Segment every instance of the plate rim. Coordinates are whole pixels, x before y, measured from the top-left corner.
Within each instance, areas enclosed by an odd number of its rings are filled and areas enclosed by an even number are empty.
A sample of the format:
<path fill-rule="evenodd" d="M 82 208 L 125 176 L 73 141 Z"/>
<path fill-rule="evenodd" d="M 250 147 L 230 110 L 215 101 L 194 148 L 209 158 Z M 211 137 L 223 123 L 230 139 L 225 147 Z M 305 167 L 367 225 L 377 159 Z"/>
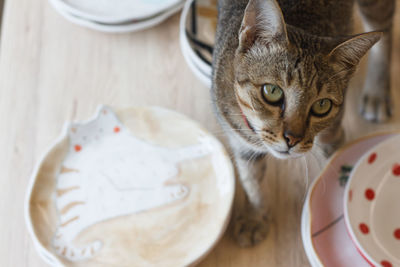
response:
<path fill-rule="evenodd" d="M 163 8 L 159 8 L 157 12 L 148 12 L 143 14 L 139 16 L 134 16 L 108 17 L 104 17 L 88 13 L 77 8 L 63 0 L 56 0 L 59 5 L 63 7 L 63 9 L 67 11 L 72 14 L 76 15 L 84 19 L 105 23 L 114 24 L 128 22 L 132 20 L 140 20 L 148 18 L 164 12 L 178 4 L 182 0 L 172 0 L 171 4 L 166 5 L 165 4 Z"/>
<path fill-rule="evenodd" d="M 59 6 L 58 0 L 49 0 L 49 2 L 58 13 L 67 20 L 72 23 L 83 27 L 102 32 L 111 33 L 124 33 L 135 32 L 147 29 L 158 25 L 163 22 L 176 13 L 181 10 L 185 2 L 181 0 L 178 4 L 162 13 L 157 16 L 147 20 L 144 20 L 123 25 L 110 25 L 102 24 L 98 22 L 86 19 L 78 16 L 71 13 Z"/>
<path fill-rule="evenodd" d="M 209 66 L 201 60 L 198 57 L 194 52 L 189 43 L 188 39 L 186 35 L 186 24 L 190 7 L 195 0 L 188 0 L 185 4 L 182 11 L 179 26 L 180 45 L 185 59 L 189 66 L 199 79 L 201 79 L 204 84 L 210 88 L 212 83 L 212 67 Z M 203 74 L 200 77 L 199 70 Z M 209 77 L 206 81 L 205 77 Z"/>
<path fill-rule="evenodd" d="M 303 242 L 303 246 L 305 251 L 305 253 L 312 267 L 322 267 L 323 265 L 319 257 L 314 248 L 311 235 L 311 210 L 308 208 L 310 199 L 307 196 L 305 203 L 304 202 L 301 218 L 301 234 Z"/>
<path fill-rule="evenodd" d="M 186 62 L 189 67 L 193 73 L 207 88 L 211 88 L 212 84 L 212 78 L 210 77 L 201 70 L 192 59 L 189 55 L 188 52 L 188 48 L 186 48 L 184 44 L 181 41 L 181 51 Z"/>

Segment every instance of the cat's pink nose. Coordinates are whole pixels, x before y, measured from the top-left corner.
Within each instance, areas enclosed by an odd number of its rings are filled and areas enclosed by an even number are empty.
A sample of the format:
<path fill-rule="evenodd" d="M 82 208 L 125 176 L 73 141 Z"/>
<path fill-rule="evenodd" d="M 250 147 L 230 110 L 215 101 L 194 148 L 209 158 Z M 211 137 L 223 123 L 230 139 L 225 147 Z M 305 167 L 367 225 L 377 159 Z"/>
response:
<path fill-rule="evenodd" d="M 289 148 L 292 148 L 293 147 L 301 141 L 302 137 L 295 136 L 293 135 L 289 132 L 285 132 L 284 135 L 284 137 Z"/>

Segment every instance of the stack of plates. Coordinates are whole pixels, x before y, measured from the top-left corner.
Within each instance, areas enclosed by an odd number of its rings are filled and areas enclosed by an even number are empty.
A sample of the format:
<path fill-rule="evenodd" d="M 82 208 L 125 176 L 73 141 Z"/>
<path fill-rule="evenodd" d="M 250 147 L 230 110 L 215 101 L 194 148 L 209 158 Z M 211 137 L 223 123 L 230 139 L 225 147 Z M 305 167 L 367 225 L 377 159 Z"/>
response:
<path fill-rule="evenodd" d="M 211 80 L 212 70 L 211 66 L 213 49 L 217 22 L 217 0 L 188 0 L 185 5 L 182 14 L 180 26 L 180 39 L 182 52 L 189 66 L 197 77 L 207 86 L 211 88 Z"/>
<path fill-rule="evenodd" d="M 363 138 L 343 148 L 336 153 L 311 187 L 303 210 L 302 223 L 302 234 L 305 250 L 312 266 L 328 266 L 341 267 L 354 266 L 361 267 L 376 266 L 391 267 L 400 266 L 400 200 L 399 196 L 400 188 L 400 138 L 398 134 L 392 133 L 385 133 Z"/>
<path fill-rule="evenodd" d="M 49 0 L 55 9 L 64 17 L 70 21 L 79 25 L 100 31 L 117 33 L 138 31 L 144 29 L 157 25 L 181 9 L 185 0 L 154 0 L 150 1 L 140 0 L 119 0 L 115 1 L 111 0 Z"/>

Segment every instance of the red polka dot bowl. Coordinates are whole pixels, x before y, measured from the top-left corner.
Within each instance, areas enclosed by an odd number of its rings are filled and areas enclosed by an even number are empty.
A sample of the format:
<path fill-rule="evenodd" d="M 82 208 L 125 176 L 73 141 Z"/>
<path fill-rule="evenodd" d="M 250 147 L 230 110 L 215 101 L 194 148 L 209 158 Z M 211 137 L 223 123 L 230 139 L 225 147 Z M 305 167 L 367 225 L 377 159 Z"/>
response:
<path fill-rule="evenodd" d="M 345 215 L 345 220 L 348 231 L 353 241 L 364 258 L 373 266 L 393 267 L 400 266 L 400 134 L 389 139 L 374 147 L 361 158 L 353 170 L 346 188 L 344 205 Z"/>

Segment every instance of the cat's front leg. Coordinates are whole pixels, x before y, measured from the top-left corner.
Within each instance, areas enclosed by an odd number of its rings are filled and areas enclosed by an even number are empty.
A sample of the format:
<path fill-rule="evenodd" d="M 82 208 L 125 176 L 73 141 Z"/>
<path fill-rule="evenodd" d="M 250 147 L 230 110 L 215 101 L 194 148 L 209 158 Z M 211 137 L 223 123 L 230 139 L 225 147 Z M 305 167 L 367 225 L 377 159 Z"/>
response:
<path fill-rule="evenodd" d="M 266 238 L 268 231 L 268 217 L 267 206 L 260 185 L 265 173 L 266 162 L 265 164 L 264 154 L 258 154 L 255 152 L 238 147 L 233 147 L 237 178 L 238 178 L 245 194 L 240 198 L 237 193 L 237 197 L 234 209 L 233 224 L 233 231 L 234 237 L 240 246 L 245 247 L 253 246 Z"/>
<path fill-rule="evenodd" d="M 361 106 L 360 111 L 364 118 L 370 121 L 377 122 L 383 122 L 390 118 L 392 114 L 391 89 L 391 76 L 390 72 L 392 53 L 392 44 L 393 34 L 392 25 L 395 8 L 395 0 L 358 0 L 363 20 L 368 31 L 383 31 L 383 35 L 380 41 L 371 49 L 368 61 L 368 68 L 361 101 Z"/>

